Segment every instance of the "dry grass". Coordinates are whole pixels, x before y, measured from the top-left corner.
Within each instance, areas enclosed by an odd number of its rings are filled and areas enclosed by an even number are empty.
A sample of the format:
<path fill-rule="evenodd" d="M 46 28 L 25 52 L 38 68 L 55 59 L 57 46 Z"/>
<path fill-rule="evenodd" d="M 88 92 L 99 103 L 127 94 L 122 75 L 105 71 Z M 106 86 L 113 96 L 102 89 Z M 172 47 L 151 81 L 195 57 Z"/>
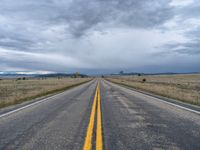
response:
<path fill-rule="evenodd" d="M 32 99 L 37 97 L 42 96 L 64 90 L 79 84 L 86 82 L 90 80 L 89 78 L 63 78 L 59 79 L 55 78 L 37 79 L 31 78 L 33 79 L 24 80 L 8 79 L 0 80 L 0 107 L 4 107 L 10 105 L 19 103 L 23 101 Z"/>
<path fill-rule="evenodd" d="M 153 93 L 167 97 L 175 99 L 194 104 L 199 105 L 200 105 L 200 74 L 190 74 L 186 75 L 160 75 L 140 76 L 127 76 L 111 78 L 106 78 L 114 82 L 121 84 L 130 86 L 134 88 L 139 89 Z M 144 83 L 143 80 L 145 77 L 146 81 Z"/>

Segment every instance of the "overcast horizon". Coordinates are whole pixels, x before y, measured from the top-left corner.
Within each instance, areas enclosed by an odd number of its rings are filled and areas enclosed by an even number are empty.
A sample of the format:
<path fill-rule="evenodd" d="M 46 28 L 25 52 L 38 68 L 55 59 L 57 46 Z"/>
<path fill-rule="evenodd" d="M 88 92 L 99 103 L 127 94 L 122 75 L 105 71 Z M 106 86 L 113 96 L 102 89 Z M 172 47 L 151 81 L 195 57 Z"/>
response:
<path fill-rule="evenodd" d="M 8 0 L 0 0 L 0 71 L 60 72 L 65 72 L 69 73 L 78 71 L 82 73 L 92 74 L 111 73 L 115 73 L 121 70 L 128 72 L 160 73 L 165 72 L 175 72 L 179 73 L 194 72 L 200 72 L 200 1 L 196 0 L 128 0 L 124 1 L 118 0 L 42 0 L 38 1 L 30 0 L 20 0 L 16 1 Z"/>

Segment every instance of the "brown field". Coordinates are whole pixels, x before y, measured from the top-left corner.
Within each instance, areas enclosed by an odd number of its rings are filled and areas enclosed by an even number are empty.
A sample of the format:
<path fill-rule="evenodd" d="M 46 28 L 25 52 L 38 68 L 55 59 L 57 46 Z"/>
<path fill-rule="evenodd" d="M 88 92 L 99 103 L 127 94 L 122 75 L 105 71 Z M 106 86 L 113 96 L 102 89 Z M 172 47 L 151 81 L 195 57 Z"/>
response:
<path fill-rule="evenodd" d="M 163 96 L 179 100 L 193 104 L 200 105 L 200 74 L 187 74 L 183 75 L 155 75 L 135 76 L 129 76 L 111 77 L 107 78 L 108 80 L 121 84 L 126 85 L 131 87 L 149 92 Z M 145 79 L 147 81 L 142 81 Z"/>
<path fill-rule="evenodd" d="M 90 78 L 60 78 L 62 79 L 54 78 L 39 79 L 35 78 L 28 78 L 30 79 L 22 80 L 10 79 L 6 79 L 0 80 L 0 107 L 4 107 L 10 105 L 15 104 L 41 96 L 54 93 L 65 90 L 76 85 L 86 82 L 90 80 Z"/>

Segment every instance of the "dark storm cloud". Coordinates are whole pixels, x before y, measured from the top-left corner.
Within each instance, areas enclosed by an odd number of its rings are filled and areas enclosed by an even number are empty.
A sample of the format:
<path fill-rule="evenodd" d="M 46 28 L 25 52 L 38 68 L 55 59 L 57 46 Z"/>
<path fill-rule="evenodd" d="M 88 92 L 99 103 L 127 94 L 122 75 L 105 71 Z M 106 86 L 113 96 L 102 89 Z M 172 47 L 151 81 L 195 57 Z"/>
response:
<path fill-rule="evenodd" d="M 68 68 L 74 69 L 75 68 L 90 70 L 90 68 L 98 70 L 109 69 L 111 68 L 115 70 L 123 68 L 134 68 L 133 65 L 137 65 L 145 69 L 146 64 L 153 66 L 160 60 L 152 58 L 148 59 L 151 54 L 161 48 L 161 52 L 163 55 L 166 51 L 170 51 L 170 53 L 199 54 L 199 29 L 191 27 L 191 31 L 186 31 L 182 29 L 181 35 L 191 39 L 186 42 L 180 42 L 174 38 L 171 43 L 163 42 L 164 33 L 168 33 L 167 38 L 171 38 L 169 31 L 174 32 L 175 29 L 162 28 L 167 21 L 172 21 L 177 15 L 180 19 L 176 22 L 178 26 L 182 26 L 182 21 L 192 18 L 200 16 L 198 9 L 199 5 L 192 4 L 182 7 L 177 7 L 170 4 L 172 0 L 81 0 L 19 0 L 15 1 L 11 0 L 0 0 L 0 69 L 5 67 L 28 69 L 58 71 Z M 193 65 L 192 58 L 184 58 L 184 61 L 188 62 Z M 142 59 L 142 63 L 137 62 Z M 171 64 L 165 68 L 170 68 Z M 155 49 L 156 45 L 159 48 Z"/>
<path fill-rule="evenodd" d="M 65 17 L 70 24 L 72 31 L 75 36 L 80 36 L 84 34 L 86 30 L 92 29 L 96 26 L 102 23 L 112 23 L 116 26 L 118 24 L 127 26 L 131 28 L 149 28 L 157 26 L 161 24 L 172 17 L 173 13 L 172 9 L 169 5 L 169 0 L 162 0 L 158 1 L 154 0 L 125 0 L 127 1 L 115 0 L 75 0 L 69 9 L 69 13 Z"/>
<path fill-rule="evenodd" d="M 0 2 L 1 8 L 0 13 L 4 18 L 0 21 L 6 23 L 0 26 L 0 30 L 4 30 L 4 32 L 0 32 L 0 36 L 11 40 L 7 42 L 5 39 L 3 43 L 1 40 L 1 46 L 15 47 L 21 49 L 23 48 L 30 49 L 30 44 L 36 43 L 42 40 L 49 40 L 47 39 L 41 39 L 40 35 L 40 31 L 52 26 L 61 25 L 63 24 L 67 26 L 65 30 L 66 34 L 71 34 L 75 37 L 79 37 L 85 35 L 90 30 L 102 30 L 105 28 L 106 24 L 114 26 L 120 26 L 124 25 L 133 28 L 149 28 L 157 26 L 169 19 L 173 16 L 172 9 L 169 5 L 169 0 L 162 0 L 158 1 L 154 0 L 128 0 L 124 1 L 118 0 L 74 0 L 70 2 L 61 1 L 53 0 L 40 0 L 42 1 L 24 0 L 14 1 L 8 0 L 4 0 Z M 105 24 L 102 26 L 100 25 Z"/>

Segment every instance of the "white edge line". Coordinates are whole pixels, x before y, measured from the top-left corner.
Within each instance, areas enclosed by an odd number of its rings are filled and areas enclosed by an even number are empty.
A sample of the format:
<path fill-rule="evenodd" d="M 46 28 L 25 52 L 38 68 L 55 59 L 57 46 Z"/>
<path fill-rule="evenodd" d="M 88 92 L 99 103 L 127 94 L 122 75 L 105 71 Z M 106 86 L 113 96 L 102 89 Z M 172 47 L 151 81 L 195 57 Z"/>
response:
<path fill-rule="evenodd" d="M 37 101 L 30 104 L 28 104 L 24 106 L 11 111 L 5 113 L 0 115 L 0 119 L 1 118 L 14 113 L 27 108 L 32 106 L 43 102 L 55 97 L 61 95 L 65 94 L 66 91 L 69 91 L 67 90 L 64 91 L 58 94 L 45 98 Z"/>
<path fill-rule="evenodd" d="M 200 111 L 197 111 L 183 106 L 169 102 L 166 101 L 155 97 L 153 96 L 147 95 L 147 94 L 136 91 L 133 89 L 134 90 L 130 89 L 133 91 L 144 95 L 149 97 L 153 98 L 158 101 L 163 102 L 170 105 L 175 106 L 182 109 L 192 112 L 198 114 L 200 114 Z M 124 86 L 119 86 L 122 87 Z M 128 89 L 127 87 L 126 89 Z"/>
<path fill-rule="evenodd" d="M 63 93 L 67 91 L 64 91 L 64 92 L 51 96 L 38 101 L 32 103 L 24 106 L 11 111 L 5 113 L 0 115 L 0 119 L 1 118 L 14 113 L 27 108 L 32 106 L 43 102 L 55 97 L 60 95 L 65 94 Z"/>
<path fill-rule="evenodd" d="M 200 111 L 197 111 L 186 107 L 182 106 L 169 102 L 168 102 L 164 100 L 153 97 L 155 100 L 163 102 L 173 106 L 175 106 L 182 109 L 192 112 L 198 114 L 200 114 Z M 149 95 L 148 94 L 148 96 L 149 96 Z M 152 97 L 152 96 L 151 95 L 151 97 Z"/>

